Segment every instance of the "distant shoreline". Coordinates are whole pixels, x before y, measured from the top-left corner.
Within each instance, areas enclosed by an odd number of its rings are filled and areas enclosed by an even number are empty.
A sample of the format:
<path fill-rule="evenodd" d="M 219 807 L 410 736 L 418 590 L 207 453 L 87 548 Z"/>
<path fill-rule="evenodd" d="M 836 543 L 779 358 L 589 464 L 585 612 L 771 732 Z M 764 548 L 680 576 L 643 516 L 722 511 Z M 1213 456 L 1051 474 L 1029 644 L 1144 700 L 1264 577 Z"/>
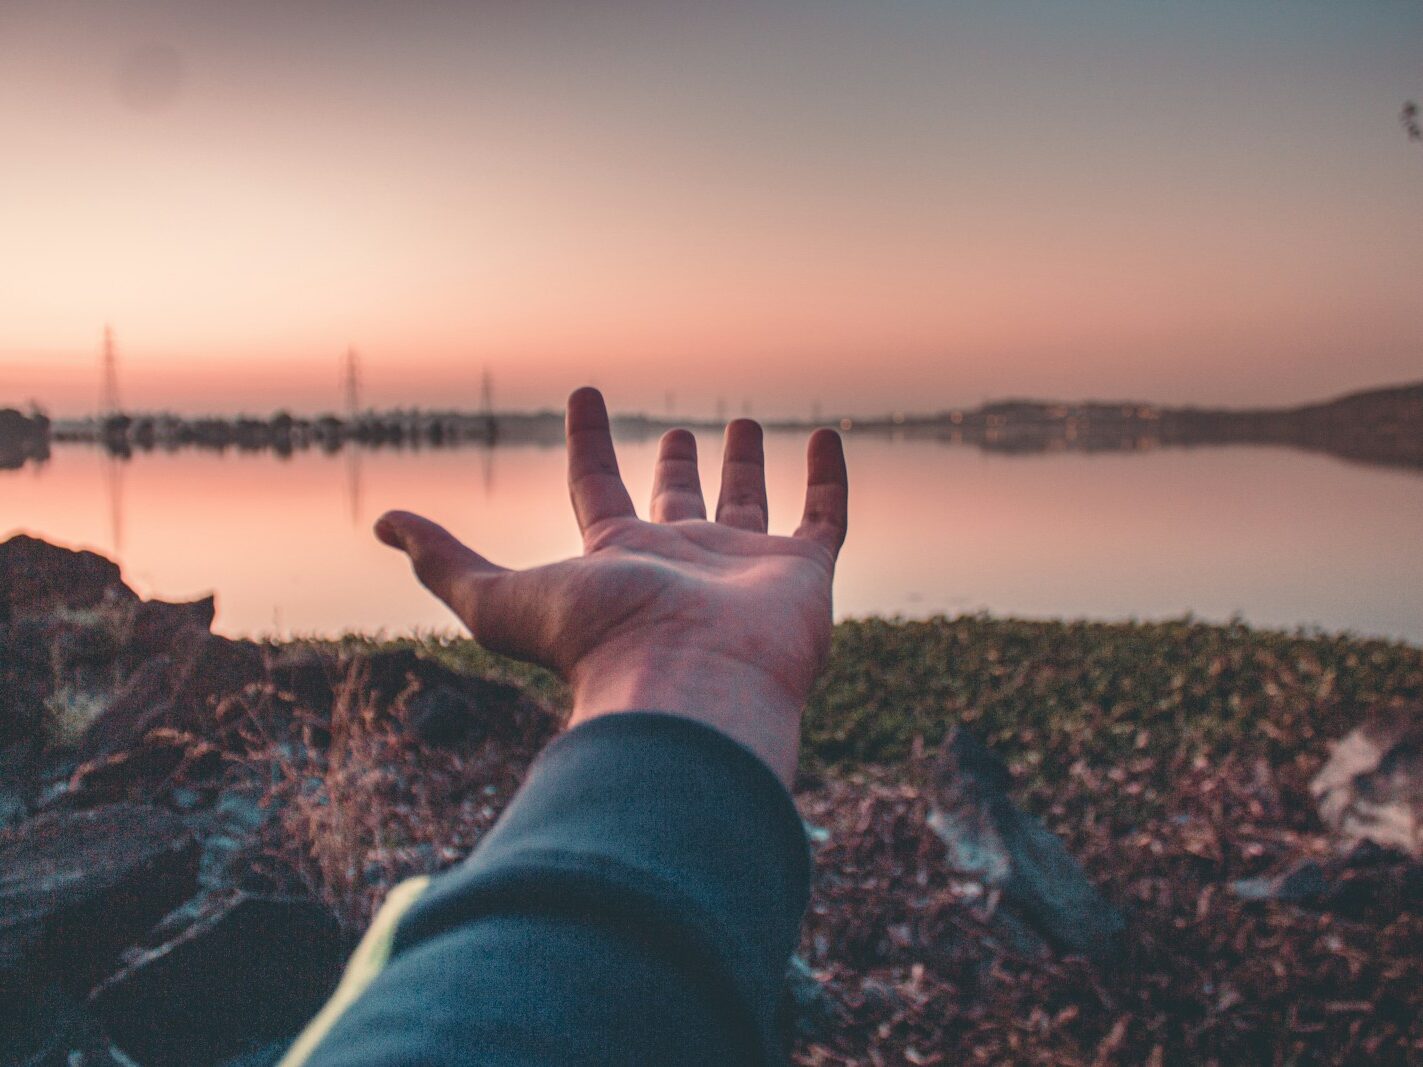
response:
<path fill-rule="evenodd" d="M 1087 452 L 1133 452 L 1165 447 L 1232 444 L 1282 445 L 1332 454 L 1366 463 L 1423 469 L 1423 383 L 1356 392 L 1330 401 L 1287 408 L 1221 409 L 1166 406 L 1136 402 L 1006 400 L 926 415 L 842 416 L 822 421 L 791 419 L 765 420 L 767 432 L 804 432 L 825 424 L 849 433 L 933 439 L 1002 453 Z M 0 468 L 46 459 L 50 442 L 94 444 L 122 457 L 137 452 L 186 448 L 291 453 L 315 448 L 332 453 L 346 447 L 494 447 L 513 444 L 559 444 L 564 437 L 561 412 L 482 412 L 402 410 L 308 417 L 281 412 L 269 417 L 183 417 L 171 414 L 137 413 L 54 421 L 10 410 L 0 411 Z M 642 415 L 614 416 L 614 433 L 623 440 L 654 438 L 674 426 L 719 431 L 722 420 L 661 418 Z"/>

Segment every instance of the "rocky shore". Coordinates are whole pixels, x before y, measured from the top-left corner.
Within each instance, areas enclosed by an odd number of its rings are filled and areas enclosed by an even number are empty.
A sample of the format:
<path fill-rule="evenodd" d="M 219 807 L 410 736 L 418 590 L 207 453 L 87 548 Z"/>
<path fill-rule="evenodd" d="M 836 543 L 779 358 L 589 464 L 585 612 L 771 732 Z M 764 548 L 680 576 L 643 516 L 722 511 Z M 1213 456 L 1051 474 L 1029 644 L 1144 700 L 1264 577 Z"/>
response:
<path fill-rule="evenodd" d="M 866 619 L 839 625 L 830 667 L 812 699 L 797 797 L 815 852 L 814 884 L 802 942 L 788 974 L 783 1020 L 795 1064 L 1415 1063 L 1423 1053 L 1423 650 L 1405 645 L 1197 624 L 1052 624 L 972 617 L 905 624 Z M 535 753 L 561 727 L 562 690 L 548 678 L 492 658 L 468 642 L 256 644 L 212 634 L 213 602 L 141 601 L 109 560 L 20 536 L 0 544 L 0 1064 L 269 1065 L 334 987 L 346 954 L 384 893 L 399 879 L 457 864 L 498 816 Z"/>
<path fill-rule="evenodd" d="M 354 940 L 384 889 L 407 875 L 439 869 L 462 857 L 507 801 L 524 766 L 558 726 L 553 714 L 508 685 L 460 675 L 408 650 L 351 652 L 335 647 L 271 647 L 211 634 L 213 600 L 176 604 L 139 600 L 108 560 L 18 536 L 0 545 L 0 1060 L 8 1064 L 269 1064 L 330 994 Z"/>

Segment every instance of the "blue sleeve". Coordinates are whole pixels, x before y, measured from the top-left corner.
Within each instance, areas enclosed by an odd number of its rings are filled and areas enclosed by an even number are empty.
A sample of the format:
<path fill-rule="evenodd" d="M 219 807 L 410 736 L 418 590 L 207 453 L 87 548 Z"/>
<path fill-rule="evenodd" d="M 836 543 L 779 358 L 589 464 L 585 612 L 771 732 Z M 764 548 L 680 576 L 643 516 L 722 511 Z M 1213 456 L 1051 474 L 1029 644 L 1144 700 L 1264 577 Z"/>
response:
<path fill-rule="evenodd" d="M 319 1038 L 304 1067 L 476 1064 L 506 1067 L 540 1064 L 699 1065 L 782 1064 L 775 1014 L 788 959 L 795 945 L 808 895 L 810 854 L 801 823 L 786 789 L 759 758 L 718 730 L 656 711 L 601 716 L 559 737 L 543 751 L 505 813 L 466 863 L 432 880 L 393 926 L 388 961 Z"/>

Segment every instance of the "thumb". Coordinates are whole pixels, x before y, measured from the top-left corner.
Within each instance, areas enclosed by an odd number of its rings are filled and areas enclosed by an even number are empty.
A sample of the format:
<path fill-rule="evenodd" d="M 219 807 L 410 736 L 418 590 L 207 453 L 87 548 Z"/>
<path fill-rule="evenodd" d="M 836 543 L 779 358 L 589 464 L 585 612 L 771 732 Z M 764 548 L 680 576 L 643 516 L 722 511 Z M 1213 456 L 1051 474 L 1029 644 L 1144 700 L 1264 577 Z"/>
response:
<path fill-rule="evenodd" d="M 441 526 L 421 516 L 402 511 L 390 511 L 381 516 L 374 526 L 375 536 L 385 544 L 402 551 L 410 558 L 416 576 L 422 584 L 447 605 L 472 629 L 479 586 L 482 580 L 505 572 L 505 568 L 499 567 L 466 546 Z"/>

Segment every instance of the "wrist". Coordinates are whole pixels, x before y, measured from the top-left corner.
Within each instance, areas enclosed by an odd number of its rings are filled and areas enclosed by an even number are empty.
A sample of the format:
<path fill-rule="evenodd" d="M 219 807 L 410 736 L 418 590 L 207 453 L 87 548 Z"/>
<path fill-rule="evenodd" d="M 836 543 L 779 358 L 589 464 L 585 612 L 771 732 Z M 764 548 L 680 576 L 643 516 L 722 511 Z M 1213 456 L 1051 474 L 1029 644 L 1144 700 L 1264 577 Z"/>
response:
<path fill-rule="evenodd" d="M 759 756 L 790 789 L 797 765 L 803 698 L 762 666 L 699 648 L 642 648 L 628 655 L 594 655 L 581 660 L 569 678 L 574 702 L 569 728 L 602 715 L 638 710 L 657 711 L 685 717 L 717 729 Z"/>

